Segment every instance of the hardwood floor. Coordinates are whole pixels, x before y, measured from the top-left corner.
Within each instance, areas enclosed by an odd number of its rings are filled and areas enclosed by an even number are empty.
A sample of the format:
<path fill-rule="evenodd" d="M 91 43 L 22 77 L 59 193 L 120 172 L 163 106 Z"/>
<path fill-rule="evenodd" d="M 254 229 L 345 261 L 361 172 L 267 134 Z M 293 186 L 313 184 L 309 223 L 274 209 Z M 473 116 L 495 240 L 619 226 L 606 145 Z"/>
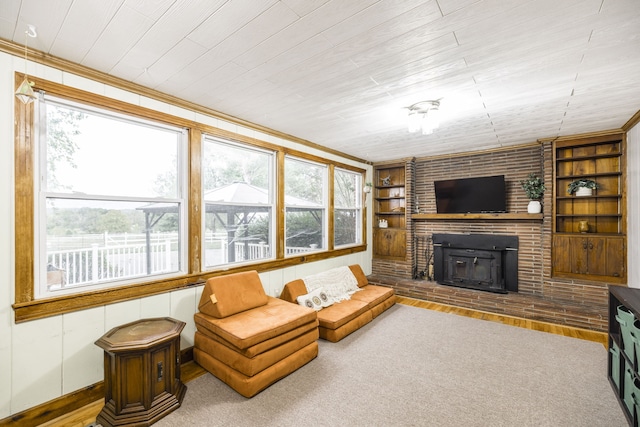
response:
<path fill-rule="evenodd" d="M 453 306 L 405 297 L 397 296 L 398 303 L 431 310 L 455 314 L 478 319 L 496 322 L 514 326 L 566 336 L 600 343 L 607 348 L 608 342 L 606 333 L 536 321 Z M 81 427 L 92 426 L 105 401 L 101 399 L 93 403 L 68 414 L 40 425 L 40 427 Z M 206 373 L 206 371 L 194 362 L 188 362 L 181 367 L 182 380 L 186 383 Z"/>
<path fill-rule="evenodd" d="M 518 327 L 534 330 L 601 343 L 606 348 L 608 345 L 608 340 L 607 333 L 567 326 L 504 315 L 464 308 L 438 303 L 405 297 L 397 296 L 397 302 L 403 304 L 437 311 L 444 312 L 485 320 L 496 322 Z"/>

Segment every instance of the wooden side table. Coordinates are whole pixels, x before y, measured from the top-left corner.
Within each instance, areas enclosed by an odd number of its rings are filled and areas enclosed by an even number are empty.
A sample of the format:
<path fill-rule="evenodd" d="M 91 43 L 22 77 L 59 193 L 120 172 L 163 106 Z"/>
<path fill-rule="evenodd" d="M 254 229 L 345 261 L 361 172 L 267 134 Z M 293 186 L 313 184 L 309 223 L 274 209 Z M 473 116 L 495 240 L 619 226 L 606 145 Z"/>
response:
<path fill-rule="evenodd" d="M 96 421 L 105 427 L 126 425 L 149 426 L 180 406 L 186 392 L 186 386 L 180 381 L 180 334 L 186 323 L 168 317 L 140 320 L 114 328 L 94 343 L 104 349 L 105 405 L 99 414 Z"/>

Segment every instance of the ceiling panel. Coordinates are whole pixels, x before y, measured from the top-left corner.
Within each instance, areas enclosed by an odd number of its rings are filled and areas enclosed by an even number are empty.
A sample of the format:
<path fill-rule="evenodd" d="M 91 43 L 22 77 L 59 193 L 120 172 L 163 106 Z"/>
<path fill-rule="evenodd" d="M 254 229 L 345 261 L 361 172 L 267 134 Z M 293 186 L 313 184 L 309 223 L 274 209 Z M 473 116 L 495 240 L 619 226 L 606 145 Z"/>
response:
<path fill-rule="evenodd" d="M 130 1 L 6 0 L 0 2 L 0 36 L 23 46 L 27 24 L 36 25 L 39 38 L 29 40 L 29 47 L 243 119 L 370 161 L 381 161 L 413 156 L 421 157 L 522 144 L 541 138 L 618 128 L 640 109 L 640 5 L 637 0 L 259 0 L 217 0 L 198 2 L 183 0 Z M 427 99 L 441 99 L 441 126 L 431 135 L 411 134 L 406 131 L 406 106 Z"/>

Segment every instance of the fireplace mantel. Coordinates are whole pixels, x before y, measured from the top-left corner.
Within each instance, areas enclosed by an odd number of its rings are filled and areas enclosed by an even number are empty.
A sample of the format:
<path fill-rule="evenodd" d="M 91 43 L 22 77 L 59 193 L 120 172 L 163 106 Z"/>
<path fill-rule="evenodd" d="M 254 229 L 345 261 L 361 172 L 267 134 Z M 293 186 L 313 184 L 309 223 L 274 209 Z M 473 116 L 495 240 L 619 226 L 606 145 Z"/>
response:
<path fill-rule="evenodd" d="M 425 213 L 427 214 L 412 214 L 411 217 L 413 221 L 424 220 L 497 220 L 520 221 L 529 221 L 533 220 L 538 221 L 542 221 L 544 217 L 543 213 L 538 214 L 522 213 L 473 213 L 451 214 Z"/>

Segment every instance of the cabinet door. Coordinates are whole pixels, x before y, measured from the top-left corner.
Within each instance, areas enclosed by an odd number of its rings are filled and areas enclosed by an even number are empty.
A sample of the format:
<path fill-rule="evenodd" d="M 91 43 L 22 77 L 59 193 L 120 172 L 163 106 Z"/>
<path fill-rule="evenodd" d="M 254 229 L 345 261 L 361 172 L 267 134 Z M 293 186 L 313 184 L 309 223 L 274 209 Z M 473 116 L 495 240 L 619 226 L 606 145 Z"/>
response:
<path fill-rule="evenodd" d="M 390 258 L 400 258 L 404 259 L 406 252 L 406 231 L 398 229 L 382 229 L 374 229 L 374 256 Z"/>
<path fill-rule="evenodd" d="M 588 237 L 571 237 L 569 251 L 571 259 L 571 272 L 577 274 L 589 274 L 589 263 L 590 259 L 588 250 L 590 243 Z"/>
<path fill-rule="evenodd" d="M 567 275 L 571 276 L 582 275 L 594 276 L 593 280 L 610 280 L 621 279 L 625 277 L 625 236 L 555 235 L 553 241 L 553 272 L 557 275 Z"/>
<path fill-rule="evenodd" d="M 619 277 L 623 277 L 625 268 L 624 257 L 624 238 L 618 237 L 607 236 L 605 237 L 590 237 L 588 240 L 588 266 L 589 274 L 604 276 Z"/>
<path fill-rule="evenodd" d="M 555 235 L 553 239 L 553 249 L 552 253 L 553 261 L 553 270 L 554 274 L 573 274 L 579 266 L 574 260 L 576 256 L 574 254 L 577 250 L 576 246 L 577 242 L 573 236 L 561 235 Z"/>
<path fill-rule="evenodd" d="M 151 372 L 150 385 L 152 389 L 152 400 L 162 396 L 166 393 L 172 394 L 173 390 L 172 388 L 174 372 L 173 358 L 171 348 L 171 342 L 151 352 Z"/>

